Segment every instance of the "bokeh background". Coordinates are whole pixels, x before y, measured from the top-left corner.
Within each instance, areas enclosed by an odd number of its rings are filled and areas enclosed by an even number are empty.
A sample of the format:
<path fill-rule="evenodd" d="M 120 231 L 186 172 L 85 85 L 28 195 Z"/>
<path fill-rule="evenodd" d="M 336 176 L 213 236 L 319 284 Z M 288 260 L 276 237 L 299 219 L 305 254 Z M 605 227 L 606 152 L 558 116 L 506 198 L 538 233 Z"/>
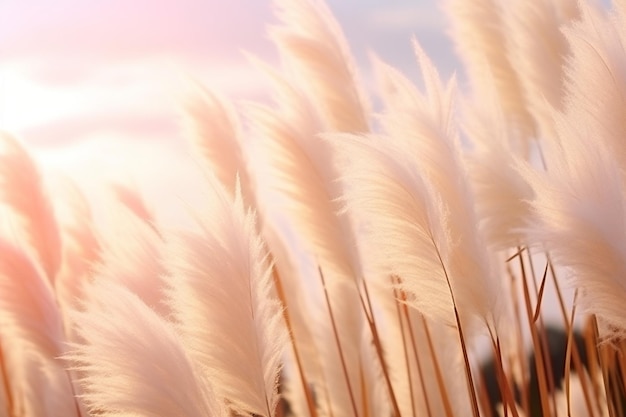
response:
<path fill-rule="evenodd" d="M 277 63 L 277 52 L 266 34 L 267 26 L 276 23 L 270 0 L 187 0 L 181 1 L 127 0 L 1 0 L 0 5 L 0 128 L 9 131 L 26 143 L 47 171 L 72 176 L 90 194 L 109 181 L 121 181 L 137 185 L 161 221 L 175 225 L 181 218 L 182 202 L 193 204 L 199 180 L 196 167 L 189 156 L 181 125 L 181 108 L 185 95 L 193 91 L 193 80 L 198 80 L 208 87 L 236 100 L 264 100 L 266 87 L 263 77 L 249 64 L 244 51 L 271 63 Z M 359 68 L 361 79 L 367 89 L 374 95 L 369 54 L 374 53 L 415 80 L 420 80 L 411 47 L 411 38 L 416 36 L 446 78 L 460 68 L 446 32 L 446 19 L 437 0 L 328 0 L 328 4 L 344 31 Z"/>

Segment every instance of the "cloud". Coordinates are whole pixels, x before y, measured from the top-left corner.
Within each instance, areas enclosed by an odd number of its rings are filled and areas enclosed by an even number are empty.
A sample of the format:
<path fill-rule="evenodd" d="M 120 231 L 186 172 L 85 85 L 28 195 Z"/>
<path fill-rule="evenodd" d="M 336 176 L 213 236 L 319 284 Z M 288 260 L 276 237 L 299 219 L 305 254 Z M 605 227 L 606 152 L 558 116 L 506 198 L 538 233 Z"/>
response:
<path fill-rule="evenodd" d="M 1 0 L 0 6 L 0 127 L 12 131 L 32 146 L 43 161 L 59 169 L 70 170 L 72 176 L 94 188 L 107 176 L 127 174 L 139 178 L 138 183 L 149 199 L 159 205 L 171 221 L 181 214 L 171 201 L 171 192 L 184 193 L 183 199 L 194 199 L 193 187 L 201 184 L 193 176 L 179 125 L 179 106 L 185 93 L 190 91 L 188 78 L 194 78 L 222 95 L 236 99 L 257 99 L 265 97 L 266 80 L 246 60 L 240 50 L 247 50 L 265 60 L 276 63 L 276 51 L 265 35 L 266 24 L 273 22 L 270 1 L 246 0 L 191 0 L 168 2 L 110 0 L 104 1 L 57 0 L 53 2 L 41 0 Z M 436 50 L 440 20 L 432 6 L 402 5 L 420 0 L 401 0 L 385 3 L 381 0 L 328 1 L 345 31 L 360 64 L 368 68 L 367 52 L 370 48 L 381 53 L 383 59 L 408 71 L 415 69 L 410 43 L 411 33 L 435 34 L 425 42 L 425 49 Z M 372 77 L 365 69 L 364 80 Z"/>
<path fill-rule="evenodd" d="M 14 0 L 4 0 L 0 6 L 0 14 L 4 17 L 0 29 L 0 45 L 4 58 L 22 57 L 35 54 L 48 57 L 63 56 L 79 56 L 88 61 L 96 61 L 100 59 L 121 59 L 132 58 L 137 55 L 174 54 L 182 56 L 193 55 L 203 50 L 208 55 L 229 55 L 238 48 L 262 46 L 263 38 L 259 36 L 269 16 L 269 5 L 263 2 L 243 1 L 224 2 L 195 0 L 176 2 L 155 2 L 147 0 L 137 0 L 130 2 L 119 0 L 85 2 L 77 0 L 37 1 L 22 2 Z"/>
<path fill-rule="evenodd" d="M 217 63 L 213 65 L 201 65 L 191 68 L 175 65 L 168 60 L 148 58 L 134 62 L 111 63 L 107 68 L 92 72 L 88 76 L 73 80 L 70 84 L 59 84 L 35 77 L 26 69 L 28 65 L 0 66 L 0 128 L 10 131 L 30 143 L 39 147 L 65 146 L 101 131 L 131 135 L 140 140 L 151 138 L 156 131 L 174 137 L 179 136 L 178 116 L 185 94 L 193 93 L 189 79 L 196 79 L 225 96 L 236 98 L 257 98 L 263 95 L 265 81 L 262 75 L 248 65 L 228 66 Z M 45 73 L 45 67 L 40 70 Z"/>

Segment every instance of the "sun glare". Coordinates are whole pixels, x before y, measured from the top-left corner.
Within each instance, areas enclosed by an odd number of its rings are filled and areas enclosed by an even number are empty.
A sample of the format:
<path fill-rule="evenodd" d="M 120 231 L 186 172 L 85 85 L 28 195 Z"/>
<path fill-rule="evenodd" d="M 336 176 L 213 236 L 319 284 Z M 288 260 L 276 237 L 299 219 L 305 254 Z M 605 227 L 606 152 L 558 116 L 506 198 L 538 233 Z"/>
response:
<path fill-rule="evenodd" d="M 26 129 L 61 119 L 76 111 L 79 93 L 70 89 L 57 88 L 34 81 L 25 76 L 19 67 L 4 66 L 0 68 L 0 129 L 19 134 Z"/>

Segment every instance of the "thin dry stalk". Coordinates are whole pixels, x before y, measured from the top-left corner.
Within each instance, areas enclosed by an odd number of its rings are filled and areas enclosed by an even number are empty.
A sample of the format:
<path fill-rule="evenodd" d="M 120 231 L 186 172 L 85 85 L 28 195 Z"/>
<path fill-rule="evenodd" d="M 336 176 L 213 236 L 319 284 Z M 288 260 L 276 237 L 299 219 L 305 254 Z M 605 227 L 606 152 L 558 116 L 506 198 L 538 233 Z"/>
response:
<path fill-rule="evenodd" d="M 357 408 L 346 364 L 343 351 L 342 349 L 338 332 L 332 309 L 328 292 L 324 276 L 320 265 L 318 265 L 319 274 L 324 291 L 325 299 L 327 306 L 335 340 L 343 371 L 346 383 L 350 398 L 351 406 L 352 406 L 355 417 L 359 417 Z"/>
<path fill-rule="evenodd" d="M 626 394 L 626 361 L 624 355 L 626 351 L 626 340 L 621 340 L 619 343 L 620 348 L 619 348 L 617 356 L 617 360 L 620 372 L 621 372 L 621 386 Z"/>
<path fill-rule="evenodd" d="M 511 298 L 514 304 L 513 308 L 514 312 L 517 336 L 517 349 L 519 353 L 524 351 L 522 332 L 522 319 L 520 315 L 521 308 L 520 308 L 519 303 L 520 297 L 518 293 L 518 287 L 515 282 L 516 278 L 509 265 L 506 266 L 507 272 L 511 281 Z M 528 384 L 529 378 L 527 371 L 527 362 L 524 355 L 516 355 L 521 373 L 522 385 L 521 389 L 522 407 L 525 415 L 530 415 L 530 396 Z"/>
<path fill-rule="evenodd" d="M 300 381 L 304 392 L 310 417 L 317 417 L 317 411 L 313 400 L 302 364 L 299 351 L 297 347 L 292 329 L 291 322 L 283 288 L 282 285 L 280 275 L 276 267 L 272 267 L 275 286 L 278 297 L 284 307 L 283 312 L 283 316 L 288 330 L 290 342 L 293 350 Z"/>
<path fill-rule="evenodd" d="M 412 375 L 407 345 L 404 323 L 402 317 L 402 312 L 401 310 L 398 291 L 396 287 L 399 283 L 392 274 L 390 278 L 392 285 L 398 322 L 399 323 L 402 343 L 405 363 L 407 367 L 407 380 L 409 388 L 410 398 L 411 403 L 412 417 L 416 417 L 416 410 L 415 399 L 413 393 L 413 386 Z M 427 409 L 430 415 L 428 400 L 426 400 Z M 422 383 L 422 390 L 426 398 L 425 389 Z"/>
<path fill-rule="evenodd" d="M 419 356 L 411 319 L 406 301 L 406 293 L 401 290 L 402 311 L 406 320 L 412 348 L 420 382 L 422 394 L 425 402 L 425 406 L 429 417 L 432 417 L 432 413 L 429 399 L 427 394 L 422 365 Z M 444 404 L 449 401 L 447 398 L 447 392 L 440 392 Z M 437 365 L 437 361 L 436 357 L 434 357 L 434 364 Z M 431 347 L 431 355 L 432 353 L 432 345 Z M 442 388 L 439 384 L 438 388 Z M 421 320 L 424 320 L 423 315 Z M 435 369 L 438 370 L 436 365 Z"/>
<path fill-rule="evenodd" d="M 499 339 L 494 339 L 494 335 L 491 335 L 491 339 L 493 351 L 494 351 L 496 368 L 496 377 L 505 406 L 504 408 L 506 416 L 509 408 L 512 412 L 514 417 L 519 417 L 513 394 L 504 371 L 503 367 L 501 347 Z"/>
<path fill-rule="evenodd" d="M 472 412 L 474 417 L 479 417 L 480 415 L 478 407 L 478 401 L 476 395 L 468 353 L 464 335 L 459 314 L 457 307 L 455 298 L 450 279 L 445 264 L 433 237 L 431 236 L 432 241 L 438 258 L 446 279 L 446 282 L 451 296 L 454 309 L 455 318 L 458 331 L 460 344 L 462 349 L 465 367 L 465 371 L 470 399 L 472 404 Z"/>
<path fill-rule="evenodd" d="M 546 262 L 546 266 L 543 275 L 539 291 L 537 298 L 537 301 L 535 311 L 533 315 L 533 323 L 536 323 L 540 317 L 541 307 L 547 275 L 548 269 L 548 265 Z"/>
<path fill-rule="evenodd" d="M 546 416 L 550 415 L 550 407 L 547 401 L 548 389 L 547 391 L 546 372 L 543 358 L 541 342 L 535 325 L 533 321 L 533 309 L 531 305 L 530 296 L 524 261 L 520 255 L 519 261 L 523 287 L 525 304 L 529 328 L 531 334 L 534 351 L 538 353 L 535 356 L 535 363 L 537 374 L 542 412 Z M 520 252 L 522 250 L 518 248 Z"/>
<path fill-rule="evenodd" d="M 538 319 L 533 321 L 533 327 L 538 320 L 539 324 L 539 334 L 542 349 L 540 351 L 536 351 L 536 354 L 542 355 L 546 372 L 547 392 L 550 396 L 553 409 L 557 410 L 556 395 L 556 389 L 555 380 L 553 372 L 553 366 L 548 342 L 547 338 L 546 327 L 542 316 L 537 314 L 541 306 L 541 299 L 539 294 L 541 294 L 543 290 L 538 289 L 536 275 L 531 251 L 527 251 L 526 253 L 531 274 L 533 287 L 536 298 L 536 304 L 534 316 L 532 317 Z M 546 264 L 546 271 L 543 277 L 543 284 L 545 280 L 548 266 Z"/>
<path fill-rule="evenodd" d="M 578 291 L 577 289 L 574 298 L 574 304 L 572 308 L 572 312 L 569 325 L 567 332 L 568 338 L 567 343 L 565 365 L 564 380 L 565 378 L 565 390 L 567 401 L 567 412 L 569 417 L 571 415 L 570 380 L 570 371 L 571 359 L 572 345 L 574 345 L 573 336 L 573 324 L 575 316 L 576 308 L 576 300 Z M 592 411 L 588 408 L 588 412 L 591 417 L 592 415 Z M 581 374 L 581 381 L 583 377 Z"/>
<path fill-rule="evenodd" d="M 599 333 L 597 319 L 595 315 L 592 315 L 591 322 L 591 328 L 593 340 L 602 377 L 604 388 L 604 393 L 607 403 L 608 412 L 610 417 L 615 417 L 615 410 L 613 402 L 611 400 L 611 393 L 609 375 L 609 367 L 607 363 L 604 347 L 599 345 Z"/>
<path fill-rule="evenodd" d="M 480 379 L 481 383 L 480 387 L 478 391 L 478 398 L 479 400 L 485 415 L 482 417 L 494 417 L 491 410 L 490 398 L 489 398 L 487 390 L 485 387 L 486 385 L 486 380 L 484 372 L 482 370 L 479 374 Z"/>
<path fill-rule="evenodd" d="M 572 357 L 575 369 L 579 377 L 585 401 L 585 404 L 590 417 L 594 417 L 593 406 L 586 375 L 584 371 L 582 362 L 576 342 L 571 345 L 572 353 Z M 568 334 L 573 334 L 573 328 L 574 310 L 573 308 L 571 320 L 568 316 L 559 282 L 558 281 L 552 262 L 548 253 L 546 253 L 547 261 L 549 267 L 562 315 L 563 323 Z M 589 347 L 585 351 L 590 352 Z M 595 375 L 591 371 L 589 375 Z M 587 361 L 591 364 L 591 359 Z"/>
<path fill-rule="evenodd" d="M 388 367 L 384 358 L 382 346 L 376 324 L 370 297 L 366 282 L 363 279 L 362 283 L 368 307 L 366 308 L 363 298 L 359 291 L 359 298 L 370 329 L 372 333 L 373 341 L 375 349 L 380 361 L 384 378 L 387 386 L 395 417 L 401 417 L 401 413 L 398 405 L 391 381 L 389 376 Z"/>
<path fill-rule="evenodd" d="M 446 412 L 446 417 L 454 417 L 448 394 L 446 389 L 437 355 L 434 348 L 428 325 L 424 316 L 422 315 L 422 320 L 425 331 L 426 337 L 428 343 L 430 354 L 433 360 L 433 363 L 438 386 L 441 396 L 445 412 Z"/>
<path fill-rule="evenodd" d="M 10 379 L 4 366 L 5 362 L 3 353 L 2 349 L 2 345 L 0 342 L 0 370 L 2 374 L 2 384 L 5 390 L 5 397 L 7 402 L 7 406 L 8 410 L 13 410 L 13 399 L 11 393 L 10 383 Z"/>

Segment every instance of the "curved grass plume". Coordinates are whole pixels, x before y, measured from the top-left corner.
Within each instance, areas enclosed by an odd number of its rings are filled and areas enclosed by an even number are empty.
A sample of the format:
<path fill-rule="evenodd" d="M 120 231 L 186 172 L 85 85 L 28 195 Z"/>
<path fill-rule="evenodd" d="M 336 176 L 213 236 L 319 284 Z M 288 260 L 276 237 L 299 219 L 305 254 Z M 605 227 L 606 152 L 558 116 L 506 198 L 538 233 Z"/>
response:
<path fill-rule="evenodd" d="M 416 38 L 413 42 L 416 68 L 424 84 L 417 86 L 398 70 L 372 56 L 375 92 L 365 89 L 340 26 L 322 0 L 274 0 L 278 23 L 267 30 L 281 60 L 275 67 L 250 55 L 250 66 L 268 78 L 273 101 L 236 103 L 197 83 L 183 104 L 183 130 L 204 173 L 206 207 L 185 206 L 193 220 L 191 228 L 165 228 L 139 190 L 121 182 L 104 191 L 104 207 L 98 207 L 69 177 L 53 188 L 28 148 L 11 134 L 0 132 L 0 417 L 91 416 L 435 417 L 486 416 L 626 417 L 626 1 L 604 9 L 591 0 L 447 0 L 445 4 L 452 36 L 467 72 L 467 87 L 442 78 Z M 546 309 L 557 310 L 557 323 L 547 321 Z M 108 224 L 93 214 L 94 209 L 106 212 Z"/>

